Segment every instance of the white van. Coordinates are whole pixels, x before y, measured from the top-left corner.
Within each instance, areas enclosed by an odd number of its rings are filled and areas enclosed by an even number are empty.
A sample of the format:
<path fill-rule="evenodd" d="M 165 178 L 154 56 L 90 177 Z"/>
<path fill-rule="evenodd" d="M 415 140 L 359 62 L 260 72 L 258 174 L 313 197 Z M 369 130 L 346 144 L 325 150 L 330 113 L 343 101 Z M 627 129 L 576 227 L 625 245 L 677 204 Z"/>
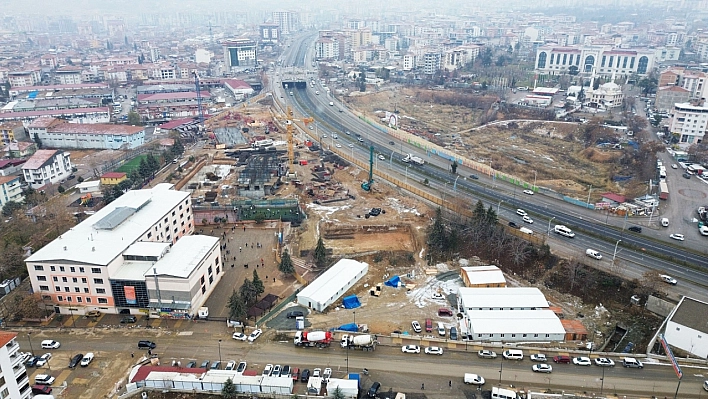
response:
<path fill-rule="evenodd" d="M 573 238 L 575 237 L 575 233 L 571 232 L 573 231 L 567 227 L 563 225 L 555 225 L 554 228 L 554 232 L 561 235 L 566 237 Z"/>
<path fill-rule="evenodd" d="M 507 350 L 502 353 L 504 358 L 508 360 L 523 360 L 524 355 L 522 350 L 514 349 L 510 349 L 508 350 Z"/>
<path fill-rule="evenodd" d="M 643 364 L 638 359 L 629 357 L 625 357 L 622 362 L 624 367 L 639 368 L 643 368 Z"/>
<path fill-rule="evenodd" d="M 602 259 L 602 255 L 597 251 L 592 249 L 586 249 L 586 255 L 595 259 L 599 259 L 598 260 Z"/>
<path fill-rule="evenodd" d="M 446 335 L 446 329 L 443 323 L 442 322 L 438 322 L 437 325 L 437 330 L 439 335 L 443 337 Z"/>
<path fill-rule="evenodd" d="M 35 377 L 35 384 L 42 385 L 51 385 L 55 380 L 55 378 L 50 375 L 46 374 L 40 374 L 36 376 Z"/>
<path fill-rule="evenodd" d="M 668 227 L 669 225 L 669 219 L 667 218 L 662 218 L 661 221 L 661 225 L 664 227 Z"/>
<path fill-rule="evenodd" d="M 491 398 L 494 399 L 516 399 L 519 397 L 516 392 L 507 389 L 496 387 L 492 387 L 492 391 Z"/>
<path fill-rule="evenodd" d="M 533 235 L 533 230 L 530 229 L 525 227 L 522 227 L 518 230 L 521 232 L 526 234 Z"/>

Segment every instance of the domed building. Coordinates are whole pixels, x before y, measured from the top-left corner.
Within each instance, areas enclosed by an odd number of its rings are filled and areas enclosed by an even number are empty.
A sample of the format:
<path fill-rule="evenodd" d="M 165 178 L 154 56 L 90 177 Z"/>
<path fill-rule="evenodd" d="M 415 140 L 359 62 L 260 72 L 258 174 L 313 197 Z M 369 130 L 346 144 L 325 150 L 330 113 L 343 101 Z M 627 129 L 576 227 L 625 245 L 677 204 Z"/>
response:
<path fill-rule="evenodd" d="M 598 109 L 599 110 L 605 110 L 622 107 L 624 95 L 620 86 L 612 81 L 599 86 L 597 90 L 590 89 L 586 91 L 585 98 L 585 106 Z"/>

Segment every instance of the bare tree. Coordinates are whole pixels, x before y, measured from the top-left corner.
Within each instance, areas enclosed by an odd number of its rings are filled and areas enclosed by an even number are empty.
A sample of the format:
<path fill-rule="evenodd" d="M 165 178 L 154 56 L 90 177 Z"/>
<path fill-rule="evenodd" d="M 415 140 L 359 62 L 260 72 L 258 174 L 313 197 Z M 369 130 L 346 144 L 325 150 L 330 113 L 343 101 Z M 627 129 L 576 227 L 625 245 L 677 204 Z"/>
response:
<path fill-rule="evenodd" d="M 641 279 L 637 288 L 637 294 L 638 294 L 644 297 L 647 297 L 657 292 L 662 292 L 659 288 L 662 283 L 659 272 L 654 270 L 649 270 L 643 274 Z"/>
<path fill-rule="evenodd" d="M 511 260 L 513 265 L 518 266 L 524 264 L 527 260 L 530 254 L 530 250 L 529 245 L 526 241 L 521 239 L 517 237 L 515 237 L 510 240 L 509 246 L 510 248 L 510 254 Z"/>
<path fill-rule="evenodd" d="M 582 268 L 582 264 L 575 258 L 570 258 L 564 266 L 566 272 L 570 283 L 570 291 L 573 291 L 574 288 L 579 275 Z"/>

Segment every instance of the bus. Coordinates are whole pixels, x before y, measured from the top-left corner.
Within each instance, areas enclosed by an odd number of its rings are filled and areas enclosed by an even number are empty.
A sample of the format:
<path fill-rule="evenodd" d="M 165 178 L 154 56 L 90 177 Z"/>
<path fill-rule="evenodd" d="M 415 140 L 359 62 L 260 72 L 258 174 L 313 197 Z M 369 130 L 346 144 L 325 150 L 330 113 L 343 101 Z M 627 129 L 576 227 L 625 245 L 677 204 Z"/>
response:
<path fill-rule="evenodd" d="M 659 194 L 659 198 L 663 200 L 667 200 L 669 195 L 668 187 L 667 182 L 663 180 L 659 182 L 659 189 L 660 193 Z"/>

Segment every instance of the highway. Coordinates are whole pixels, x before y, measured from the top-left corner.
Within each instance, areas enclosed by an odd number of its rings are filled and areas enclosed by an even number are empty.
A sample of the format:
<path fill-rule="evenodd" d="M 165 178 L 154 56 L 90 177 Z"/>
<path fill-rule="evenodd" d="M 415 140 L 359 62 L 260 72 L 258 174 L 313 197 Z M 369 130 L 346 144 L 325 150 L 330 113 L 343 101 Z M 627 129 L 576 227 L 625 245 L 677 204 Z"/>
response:
<path fill-rule="evenodd" d="M 326 139 L 320 139 L 326 148 L 341 142 L 341 151 L 349 150 L 351 155 L 367 162 L 369 157 L 369 145 L 373 145 L 377 154 L 382 153 L 387 161 L 376 160 L 375 168 L 384 169 L 389 173 L 395 173 L 403 180 L 420 182 L 428 178 L 430 192 L 450 198 L 462 198 L 472 204 L 481 198 L 487 206 L 497 207 L 501 218 L 514 221 L 519 225 L 523 224 L 514 211 L 518 208 L 524 209 L 536 222 L 530 226 L 537 234 L 548 234 L 548 229 L 557 224 L 565 224 L 577 233 L 574 240 L 550 234 L 549 245 L 570 255 L 582 257 L 588 247 L 602 252 L 604 259 L 600 261 L 589 260 L 608 270 L 612 268 L 612 259 L 617 244 L 616 260 L 614 270 L 630 278 L 640 278 L 648 268 L 671 275 L 679 280 L 679 286 L 670 290 L 674 296 L 687 295 L 703 300 L 708 300 L 708 257 L 688 251 L 673 244 L 659 241 L 625 230 L 625 221 L 620 218 L 606 218 L 594 211 L 575 206 L 545 195 L 527 196 L 518 188 L 482 175 L 479 180 L 468 179 L 472 171 L 460 167 L 456 176 L 448 172 L 450 162 L 435 156 L 429 156 L 416 147 L 410 146 L 378 130 L 348 111 L 346 107 L 326 92 L 317 81 L 315 88 L 289 89 L 295 95 L 291 96 L 280 87 L 275 88 L 281 98 L 299 114 L 315 118 L 318 135 L 328 134 Z M 297 68 L 305 69 L 309 66 L 308 35 L 294 44 L 287 59 Z M 409 152 L 424 158 L 425 166 L 411 166 L 399 160 Z M 356 140 L 356 133 L 364 139 L 363 143 Z M 339 140 L 332 139 L 332 133 L 338 133 Z M 306 132 L 314 137 L 314 131 Z M 330 101 L 334 102 L 335 106 L 329 106 Z M 314 93 L 319 89 L 320 95 Z"/>
<path fill-rule="evenodd" d="M 554 367 L 551 374 L 532 373 L 528 351 L 521 362 L 498 359 L 481 359 L 476 354 L 477 346 L 452 350 L 446 348 L 442 356 L 402 353 L 399 345 L 378 346 L 375 352 L 347 351 L 335 345 L 324 349 L 294 347 L 289 335 L 275 339 L 268 333 L 253 344 L 232 340 L 230 333 L 222 323 L 209 322 L 185 325 L 185 330 L 167 335 L 164 331 L 129 329 L 81 331 L 46 331 L 33 333 L 33 341 L 51 338 L 61 342 L 61 348 L 52 352 L 56 358 L 66 358 L 75 353 L 97 352 L 97 360 L 128 357 L 132 351 L 139 357 L 142 353 L 135 348 L 138 339 L 147 339 L 158 343 L 153 353 L 158 354 L 163 365 L 169 365 L 173 359 L 185 364 L 194 359 L 199 365 L 203 360 L 217 361 L 221 355 L 222 364 L 230 360 L 247 361 L 249 368 L 260 372 L 267 363 L 310 369 L 331 367 L 335 378 L 345 377 L 348 367 L 350 372 L 359 372 L 366 367 L 370 372 L 370 376 L 363 376 L 363 388 L 368 388 L 374 380 L 381 382 L 385 390 L 418 391 L 423 382 L 429 395 L 438 392 L 462 396 L 461 390 L 474 388 L 461 384 L 464 372 L 482 375 L 487 380 L 484 389 L 499 384 L 518 388 L 540 390 L 549 388 L 600 394 L 601 386 L 605 394 L 672 396 L 676 389 L 677 379 L 670 364 L 645 364 L 644 369 L 628 369 L 619 365 L 612 368 L 590 367 L 550 363 Z M 702 381 L 708 378 L 702 369 L 683 366 L 684 375 L 680 389 L 680 398 L 700 397 Z M 17 339 L 23 349 L 28 346 L 27 334 L 20 334 Z M 63 369 L 63 363 L 52 363 L 53 372 Z M 295 390 L 300 392 L 305 384 L 297 384 Z M 453 387 L 449 389 L 447 381 L 454 381 Z M 121 378 L 120 373 L 116 373 L 114 378 Z M 387 343 L 391 339 L 381 338 Z"/>

